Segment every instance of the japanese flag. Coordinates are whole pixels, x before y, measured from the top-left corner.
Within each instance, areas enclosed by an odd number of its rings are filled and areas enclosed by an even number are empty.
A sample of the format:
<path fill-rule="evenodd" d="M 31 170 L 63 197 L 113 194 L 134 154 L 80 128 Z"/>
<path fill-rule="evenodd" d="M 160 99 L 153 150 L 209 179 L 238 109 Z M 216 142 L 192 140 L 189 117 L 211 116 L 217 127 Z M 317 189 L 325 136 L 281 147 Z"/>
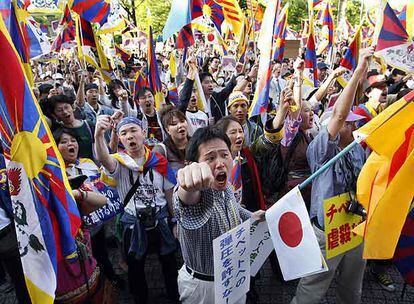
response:
<path fill-rule="evenodd" d="M 328 270 L 326 264 L 323 258 L 302 197 L 297 186 L 283 197 L 266 212 L 266 219 L 271 237 L 282 272 L 283 276 L 286 281 L 295 279 Z"/>

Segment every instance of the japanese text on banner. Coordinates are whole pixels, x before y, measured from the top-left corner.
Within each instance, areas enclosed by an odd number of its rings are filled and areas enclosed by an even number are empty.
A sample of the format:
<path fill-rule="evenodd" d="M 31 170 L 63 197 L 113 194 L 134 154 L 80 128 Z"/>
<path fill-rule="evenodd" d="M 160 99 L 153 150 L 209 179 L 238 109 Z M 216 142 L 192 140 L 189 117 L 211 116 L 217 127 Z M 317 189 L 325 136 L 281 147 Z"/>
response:
<path fill-rule="evenodd" d="M 250 244 L 251 252 L 250 257 L 251 271 L 251 276 L 255 276 L 262 266 L 274 248 L 273 249 L 273 244 L 271 239 L 269 230 L 268 226 L 266 222 L 262 222 L 260 223 L 252 223 L 250 229 Z"/>
<path fill-rule="evenodd" d="M 248 292 L 250 283 L 250 220 L 248 220 L 213 240 L 214 266 L 215 304 L 227 303 L 232 304 L 239 300 Z"/>
<path fill-rule="evenodd" d="M 347 212 L 347 207 L 350 201 L 350 193 L 345 193 L 340 195 L 324 200 L 324 220 L 326 244 L 326 257 L 329 259 L 352 249 L 362 243 L 362 238 L 351 231 L 363 220 L 361 216 L 350 213 Z"/>

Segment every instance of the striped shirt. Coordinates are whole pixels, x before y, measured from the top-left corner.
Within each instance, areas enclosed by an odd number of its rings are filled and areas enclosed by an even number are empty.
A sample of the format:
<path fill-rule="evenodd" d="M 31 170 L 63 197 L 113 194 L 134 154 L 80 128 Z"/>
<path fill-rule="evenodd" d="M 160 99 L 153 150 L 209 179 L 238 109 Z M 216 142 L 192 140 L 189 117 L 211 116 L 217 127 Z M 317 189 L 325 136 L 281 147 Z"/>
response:
<path fill-rule="evenodd" d="M 176 186 L 173 197 L 174 212 L 178 222 L 178 236 L 181 246 L 184 263 L 189 267 L 197 272 L 212 276 L 214 276 L 213 240 L 224 233 L 230 230 L 251 217 L 251 212 L 243 208 L 237 203 L 230 185 L 223 191 L 208 189 L 202 192 L 200 202 L 194 205 L 184 205 L 178 196 L 177 192 L 178 186 Z"/>

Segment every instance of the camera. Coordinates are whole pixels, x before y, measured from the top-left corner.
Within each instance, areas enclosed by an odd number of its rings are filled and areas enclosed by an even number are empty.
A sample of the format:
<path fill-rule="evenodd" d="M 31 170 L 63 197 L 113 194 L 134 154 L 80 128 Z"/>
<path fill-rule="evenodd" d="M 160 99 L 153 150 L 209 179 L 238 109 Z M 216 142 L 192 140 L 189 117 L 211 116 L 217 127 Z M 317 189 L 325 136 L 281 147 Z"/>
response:
<path fill-rule="evenodd" d="M 352 201 L 350 201 L 346 211 L 349 213 L 355 214 L 360 216 L 364 218 L 366 218 L 367 213 L 364 207 L 357 201 L 353 199 L 350 200 Z"/>
<path fill-rule="evenodd" d="M 138 212 L 138 216 L 141 222 L 146 229 L 152 229 L 156 227 L 158 222 L 156 218 L 156 207 L 155 203 L 153 203 L 146 205 L 145 208 L 139 209 Z"/>

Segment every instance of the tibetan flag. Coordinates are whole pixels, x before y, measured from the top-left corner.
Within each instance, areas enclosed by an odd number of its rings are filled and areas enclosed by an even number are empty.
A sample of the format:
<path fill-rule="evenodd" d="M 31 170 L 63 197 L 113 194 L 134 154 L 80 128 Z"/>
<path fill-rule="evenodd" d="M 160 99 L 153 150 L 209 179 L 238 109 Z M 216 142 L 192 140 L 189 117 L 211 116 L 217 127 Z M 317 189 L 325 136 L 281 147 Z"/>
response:
<path fill-rule="evenodd" d="M 328 43 L 327 47 L 328 49 L 332 48 L 334 41 L 334 24 L 331 10 L 329 2 L 327 2 L 326 5 L 325 9 L 323 13 L 323 17 L 322 24 L 327 30 L 327 37 Z"/>
<path fill-rule="evenodd" d="M 64 45 L 72 41 L 75 41 L 76 31 L 75 22 L 72 18 L 70 10 L 68 5 L 66 5 L 65 8 L 64 13 L 61 20 L 59 24 L 61 27 L 60 31 L 56 37 L 52 45 L 52 51 L 54 51 L 59 52 Z"/>
<path fill-rule="evenodd" d="M 402 229 L 400 238 L 397 245 L 393 259 L 393 261 L 404 280 L 409 286 L 414 286 L 414 210 L 413 205 L 409 214 Z"/>
<path fill-rule="evenodd" d="M 311 4 L 311 8 L 312 10 L 316 8 L 318 6 L 324 2 L 324 0 L 308 0 L 310 1 L 309 3 Z"/>
<path fill-rule="evenodd" d="M 242 25 L 243 27 L 245 17 L 241 9 L 237 0 L 215 0 L 215 2 L 222 6 L 224 17 L 227 23 L 231 25 L 234 34 L 238 36 L 239 36 L 242 30 Z"/>
<path fill-rule="evenodd" d="M 407 33 L 395 14 L 395 13 L 388 3 L 387 3 L 383 12 L 383 21 L 381 29 L 379 33 L 378 41 L 376 47 L 375 51 L 380 51 L 384 49 L 399 46 L 409 41 L 409 37 Z"/>
<path fill-rule="evenodd" d="M 96 50 L 96 45 L 93 30 L 91 24 L 87 21 L 79 17 L 76 19 L 77 23 L 76 30 L 77 32 L 76 37 L 78 49 L 78 55 L 79 59 L 87 62 L 96 68 L 100 67 L 99 66 L 94 50 Z"/>
<path fill-rule="evenodd" d="M 155 54 L 155 44 L 154 44 L 152 28 L 153 27 L 149 26 L 148 42 L 147 55 L 148 60 L 147 77 L 148 82 L 149 86 L 154 93 L 156 109 L 159 110 L 161 106 L 164 101 L 164 96 L 162 92 L 161 80 L 160 80 L 158 67 Z"/>
<path fill-rule="evenodd" d="M 133 171 L 137 171 L 142 172 L 145 170 L 153 169 L 159 173 L 169 181 L 173 184 L 177 184 L 176 174 L 169 165 L 167 159 L 162 155 L 156 152 L 151 151 L 150 149 L 145 146 L 145 151 L 143 165 L 139 166 L 136 163 L 128 154 L 124 153 L 117 153 L 111 155 L 122 165 Z M 103 174 L 104 180 L 109 184 L 114 187 L 117 185 L 117 181 L 108 176 Z"/>
<path fill-rule="evenodd" d="M 27 15 L 23 9 L 19 8 L 15 2 L 12 2 L 11 9 L 10 21 L 10 25 L 9 32 L 14 45 L 19 55 L 24 68 L 25 73 L 29 81 L 29 85 L 33 85 L 33 76 L 30 64 L 30 41 L 28 33 L 27 26 L 25 19 Z"/>
<path fill-rule="evenodd" d="M 407 10 L 407 5 L 404 5 L 404 6 L 397 16 L 404 28 L 406 28 L 406 24 Z"/>
<path fill-rule="evenodd" d="M 287 27 L 288 11 L 289 4 L 288 2 L 282 10 L 277 21 L 277 24 L 275 25 L 274 34 L 275 43 L 273 53 L 273 60 L 281 61 L 283 60 L 284 52 L 285 41 L 287 30 L 286 32 Z"/>
<path fill-rule="evenodd" d="M 0 1 L 0 15 L 2 16 L 5 23 L 7 29 L 9 30 L 10 24 L 11 5 L 11 1 L 10 0 L 8 1 Z"/>
<path fill-rule="evenodd" d="M 172 85 L 169 89 L 167 98 L 169 102 L 176 106 L 178 105 L 179 101 L 179 97 L 177 87 L 174 85 Z"/>
<path fill-rule="evenodd" d="M 412 178 L 414 163 L 414 91 L 412 91 L 400 100 L 391 105 L 365 125 L 356 131 L 354 135 L 358 141 L 364 141 L 373 151 L 359 174 L 357 185 L 357 193 L 358 201 L 367 209 L 367 220 L 356 228 L 355 232 L 364 236 L 364 248 L 363 257 L 367 259 L 389 259 L 393 257 L 405 221 L 414 196 L 414 188 L 412 184 Z"/>
<path fill-rule="evenodd" d="M 102 26 L 103 24 L 107 22 L 110 11 L 110 5 L 104 0 L 74 0 L 72 10 L 78 13 L 80 17 L 90 22 L 94 23 L 98 23 Z"/>
<path fill-rule="evenodd" d="M 260 57 L 257 84 L 253 100 L 249 110 L 249 117 L 260 115 L 262 115 L 262 120 L 264 120 L 264 116 L 267 111 L 269 99 L 269 89 L 271 74 L 272 47 L 275 19 L 279 14 L 281 0 L 270 1 L 266 9 L 258 42 L 258 47 L 260 51 Z"/>
<path fill-rule="evenodd" d="M 244 24 L 242 28 L 242 31 L 239 38 L 238 45 L 236 51 L 236 56 L 238 61 L 244 63 L 245 52 L 246 52 L 248 42 L 249 38 L 249 35 L 251 28 L 250 24 L 247 19 L 245 19 Z"/>
<path fill-rule="evenodd" d="M 221 6 L 213 0 L 193 0 L 192 3 L 191 12 L 192 20 L 193 20 L 199 17 L 204 16 L 207 20 L 211 21 L 219 32 L 221 35 L 221 25 L 224 20 L 224 14 Z"/>
<path fill-rule="evenodd" d="M 95 40 L 94 31 L 92 27 L 92 24 L 86 20 L 80 17 L 79 18 L 79 32 L 78 39 L 80 39 L 80 42 L 81 46 L 85 47 L 87 46 L 91 47 L 96 48 L 96 44 Z"/>
<path fill-rule="evenodd" d="M 110 5 L 110 11 L 109 13 L 107 22 L 102 25 L 97 32 L 97 35 L 109 34 L 111 33 L 118 32 L 122 32 L 127 26 L 125 18 L 123 16 L 123 10 L 121 6 L 122 5 L 115 4 L 117 5 Z"/>
<path fill-rule="evenodd" d="M 375 50 L 375 55 L 380 58 L 389 65 L 407 72 L 408 73 L 414 72 L 414 61 L 411 56 L 407 56 L 413 52 L 414 52 L 414 44 L 391 7 L 386 3 L 382 16 L 383 22 L 377 27 L 380 28 Z"/>
<path fill-rule="evenodd" d="M 147 80 L 142 74 L 140 71 L 137 71 L 136 74 L 136 79 L 135 77 L 133 92 L 134 100 L 138 100 L 138 96 L 137 95 L 141 88 L 149 86 Z"/>
<path fill-rule="evenodd" d="M 116 55 L 120 56 L 121 60 L 126 64 L 128 63 L 131 57 L 131 54 L 126 51 L 119 46 L 120 45 L 115 44 L 115 51 Z"/>
<path fill-rule="evenodd" d="M 176 42 L 176 47 L 177 49 L 181 49 L 186 48 L 192 46 L 195 42 L 193 34 L 192 27 L 191 23 L 190 23 L 186 25 L 179 31 Z"/>
<path fill-rule="evenodd" d="M 314 28 L 314 24 L 312 18 L 309 23 L 309 33 L 306 46 L 305 57 L 305 71 L 304 76 L 306 81 L 308 85 L 316 87 L 318 86 L 317 64 L 316 55 L 315 45 Z"/>
<path fill-rule="evenodd" d="M 5 158 L 8 160 L 7 171 L 9 186 L 13 207 L 15 211 L 14 218 L 22 265 L 27 287 L 33 304 L 53 304 L 57 284 L 58 266 L 67 259 L 77 258 L 77 249 L 75 238 L 79 230 L 81 222 L 79 212 L 71 192 L 69 183 L 64 170 L 65 165 L 56 146 L 46 121 L 24 75 L 18 52 L 15 48 L 0 16 L 0 71 L 0 109 L 0 136 Z"/>
<path fill-rule="evenodd" d="M 239 200 L 240 199 L 239 203 L 241 203 L 242 194 L 241 196 L 242 188 L 242 171 L 241 167 L 242 161 L 240 154 L 234 159 L 233 164 L 233 168 L 232 168 L 229 181 L 232 187 L 235 194 L 235 195 L 237 194 L 235 193 L 240 194 Z"/>
<path fill-rule="evenodd" d="M 339 84 L 343 87 L 345 87 L 351 77 L 354 70 L 355 70 L 358 63 L 359 56 L 359 52 L 361 45 L 361 37 L 362 27 L 360 26 L 354 36 L 353 39 L 340 63 L 340 66 L 345 68 L 348 70 L 345 74 L 338 77 L 337 80 Z"/>
<path fill-rule="evenodd" d="M 357 30 L 352 41 L 349 46 L 349 47 L 340 63 L 340 66 L 344 67 L 351 71 L 354 71 L 357 65 L 359 56 L 359 52 L 361 43 L 361 25 Z"/>
<path fill-rule="evenodd" d="M 34 58 L 42 55 L 50 53 L 51 49 L 51 44 L 50 46 L 49 40 L 46 34 L 42 30 L 39 23 L 35 21 L 32 17 L 27 17 L 27 27 L 28 35 L 30 42 L 30 58 Z"/>
<path fill-rule="evenodd" d="M 170 11 L 167 20 L 163 29 L 163 40 L 166 41 L 174 34 L 181 30 L 185 26 L 190 23 L 192 19 L 191 16 L 191 0 L 173 0 L 172 2 Z"/>

